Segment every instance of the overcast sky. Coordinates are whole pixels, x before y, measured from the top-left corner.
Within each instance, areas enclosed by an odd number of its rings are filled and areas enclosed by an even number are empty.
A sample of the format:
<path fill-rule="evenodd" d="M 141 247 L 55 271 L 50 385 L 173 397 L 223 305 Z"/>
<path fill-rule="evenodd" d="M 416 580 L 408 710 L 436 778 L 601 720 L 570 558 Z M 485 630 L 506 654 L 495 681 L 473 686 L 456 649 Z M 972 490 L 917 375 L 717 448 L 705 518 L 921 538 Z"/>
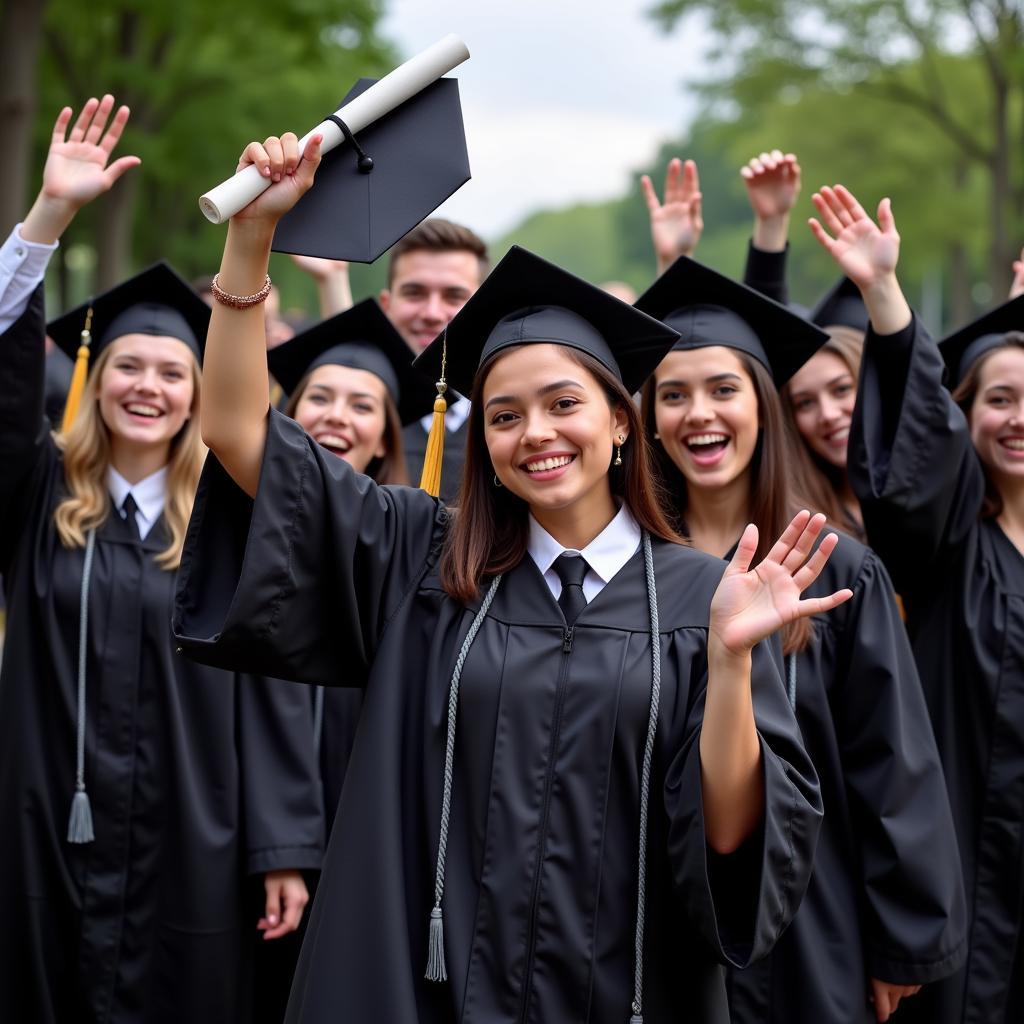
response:
<path fill-rule="evenodd" d="M 472 58 L 453 73 L 459 79 L 473 178 L 439 212 L 493 239 L 535 210 L 609 198 L 623 193 L 631 171 L 652 158 L 662 140 L 679 134 L 694 114 L 694 102 L 685 92 L 684 80 L 699 77 L 702 41 L 693 26 L 667 35 L 644 14 L 654 0 L 391 0 L 381 30 L 409 57 L 451 31 L 466 41 Z"/>

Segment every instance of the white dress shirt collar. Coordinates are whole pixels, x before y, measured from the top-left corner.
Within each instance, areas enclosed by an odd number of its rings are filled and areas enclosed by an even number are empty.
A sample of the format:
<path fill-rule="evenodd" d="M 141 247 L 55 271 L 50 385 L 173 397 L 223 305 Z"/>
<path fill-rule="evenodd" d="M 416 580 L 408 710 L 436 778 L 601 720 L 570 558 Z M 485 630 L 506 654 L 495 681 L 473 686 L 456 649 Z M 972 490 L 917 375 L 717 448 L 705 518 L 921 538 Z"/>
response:
<path fill-rule="evenodd" d="M 136 520 L 138 524 L 140 536 L 145 538 L 161 515 L 165 504 L 168 467 L 164 467 L 133 485 L 128 482 L 113 466 L 108 466 L 107 488 L 118 510 L 126 497 L 131 492 L 137 506 Z"/>
<path fill-rule="evenodd" d="M 561 583 L 553 567 L 555 560 L 566 551 L 583 555 L 589 567 L 583 582 L 583 592 L 589 603 L 621 569 L 637 551 L 642 537 L 641 529 L 626 506 L 622 505 L 614 518 L 582 551 L 566 548 L 551 536 L 531 515 L 529 519 L 529 531 L 528 552 L 542 574 L 553 596 L 557 599 L 561 591 Z"/>
<path fill-rule="evenodd" d="M 453 433 L 459 430 L 468 418 L 471 410 L 471 402 L 466 398 L 459 396 L 458 401 L 453 402 L 449 407 L 445 415 L 445 424 L 446 432 Z M 424 432 L 429 433 L 432 423 L 433 413 L 429 413 L 419 419 Z"/>

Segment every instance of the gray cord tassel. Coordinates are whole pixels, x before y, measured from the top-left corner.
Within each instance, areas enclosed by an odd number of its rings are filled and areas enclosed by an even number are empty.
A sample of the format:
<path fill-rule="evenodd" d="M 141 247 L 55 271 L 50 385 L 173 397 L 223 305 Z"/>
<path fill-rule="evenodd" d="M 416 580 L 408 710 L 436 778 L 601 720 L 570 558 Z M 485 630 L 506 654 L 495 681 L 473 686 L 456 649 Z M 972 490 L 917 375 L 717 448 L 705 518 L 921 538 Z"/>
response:
<path fill-rule="evenodd" d="M 796 710 L 797 688 L 797 667 L 796 652 L 792 652 L 788 657 L 787 662 L 787 694 L 789 702 L 794 711 Z"/>
<path fill-rule="evenodd" d="M 657 594 L 652 547 L 649 535 L 645 532 L 642 537 L 649 606 L 652 659 L 652 681 L 648 725 L 641 776 L 638 887 L 635 941 L 634 994 L 630 1024 L 643 1024 L 642 1007 L 646 888 L 646 861 L 650 780 L 660 703 L 661 671 L 660 633 Z"/>
<path fill-rule="evenodd" d="M 442 982 L 447 980 L 444 949 L 443 921 L 441 907 L 444 889 L 445 868 L 453 776 L 456 725 L 460 680 L 466 658 L 496 593 L 502 577 L 498 575 L 493 580 L 464 640 L 453 671 L 449 692 L 447 732 L 440 830 L 435 880 L 435 900 L 430 916 L 428 947 L 428 961 L 425 977 L 427 981 Z"/>
<path fill-rule="evenodd" d="M 86 719 L 86 670 L 88 643 L 88 597 L 95 543 L 95 530 L 89 530 L 87 537 L 80 597 L 80 616 L 76 735 L 76 785 L 70 813 L 67 840 L 73 844 L 86 844 L 94 841 L 94 828 L 90 801 L 86 791 L 84 775 Z"/>

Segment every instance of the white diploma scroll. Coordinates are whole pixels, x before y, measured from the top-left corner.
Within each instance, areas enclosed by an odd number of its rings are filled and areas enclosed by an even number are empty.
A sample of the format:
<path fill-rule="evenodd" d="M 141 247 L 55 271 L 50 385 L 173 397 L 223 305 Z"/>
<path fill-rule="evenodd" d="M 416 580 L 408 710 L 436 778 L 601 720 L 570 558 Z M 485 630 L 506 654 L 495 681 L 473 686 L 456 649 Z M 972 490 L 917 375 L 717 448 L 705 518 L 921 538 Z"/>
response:
<path fill-rule="evenodd" d="M 402 104 L 469 58 L 470 54 L 464 42 L 454 34 L 449 34 L 430 47 L 392 71 L 361 94 L 337 110 L 335 115 L 345 123 L 354 134 Z M 199 198 L 199 205 L 206 219 L 218 225 L 233 216 L 264 192 L 272 182 L 261 174 L 255 165 L 249 165 Z M 323 134 L 322 153 L 329 152 L 344 141 L 344 134 L 333 121 L 323 121 L 299 140 L 300 154 L 312 134 Z"/>

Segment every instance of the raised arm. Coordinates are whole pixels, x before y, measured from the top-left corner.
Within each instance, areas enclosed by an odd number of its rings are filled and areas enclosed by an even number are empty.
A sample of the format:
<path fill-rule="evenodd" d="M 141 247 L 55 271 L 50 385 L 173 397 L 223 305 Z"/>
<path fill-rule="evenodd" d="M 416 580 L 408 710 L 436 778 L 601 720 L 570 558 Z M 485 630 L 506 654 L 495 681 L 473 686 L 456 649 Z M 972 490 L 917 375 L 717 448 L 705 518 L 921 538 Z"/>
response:
<path fill-rule="evenodd" d="M 289 257 L 295 265 L 315 281 L 317 288 L 321 319 L 326 319 L 352 308 L 353 301 L 349 273 L 348 261 L 294 254 Z"/>
<path fill-rule="evenodd" d="M 900 242 L 889 199 L 879 203 L 877 224 L 870 219 L 855 198 L 841 185 L 823 189 L 813 199 L 825 225 L 811 219 L 811 230 L 848 277 L 859 287 L 872 321 L 866 338 L 849 445 L 848 474 L 861 507 L 870 544 L 879 554 L 904 600 L 927 588 L 933 572 L 941 571 L 947 552 L 960 544 L 977 521 L 984 495 L 984 479 L 963 414 L 944 387 L 945 364 L 939 350 L 908 306 L 895 276 Z"/>
<path fill-rule="evenodd" d="M 812 196 L 812 200 L 822 220 L 810 219 L 809 226 L 819 242 L 833 258 L 839 267 L 859 288 L 868 311 L 871 324 L 876 334 L 885 335 L 895 334 L 910 326 L 912 313 L 896 277 L 900 243 L 890 199 L 884 198 L 879 202 L 876 224 L 857 200 L 842 184 L 831 188 L 826 186 Z"/>
<path fill-rule="evenodd" d="M 788 295 L 785 274 L 790 215 L 801 190 L 801 169 L 794 154 L 785 154 L 776 149 L 753 158 L 740 170 L 754 215 L 754 226 L 744 274 L 744 283 L 779 302 L 787 303 Z"/>
<path fill-rule="evenodd" d="M 649 176 L 645 175 L 640 180 L 650 219 L 652 240 L 656 256 L 658 276 L 662 273 L 681 255 L 692 256 L 703 230 L 699 177 L 696 163 L 692 160 L 683 161 L 674 157 L 667 166 L 663 203 L 659 199 Z"/>
<path fill-rule="evenodd" d="M 217 283 L 222 295 L 214 304 L 204 357 L 201 426 L 203 438 L 233 480 L 252 498 L 256 493 L 266 435 L 269 391 L 264 310 L 260 302 L 246 305 L 242 300 L 257 295 L 265 285 L 271 245 L 277 222 L 311 186 L 320 158 L 320 135 L 312 137 L 300 155 L 297 138 L 292 132 L 279 137 L 269 137 L 263 144 L 251 142 L 240 157 L 239 169 L 254 163 L 272 183 L 270 188 L 231 219 Z"/>

